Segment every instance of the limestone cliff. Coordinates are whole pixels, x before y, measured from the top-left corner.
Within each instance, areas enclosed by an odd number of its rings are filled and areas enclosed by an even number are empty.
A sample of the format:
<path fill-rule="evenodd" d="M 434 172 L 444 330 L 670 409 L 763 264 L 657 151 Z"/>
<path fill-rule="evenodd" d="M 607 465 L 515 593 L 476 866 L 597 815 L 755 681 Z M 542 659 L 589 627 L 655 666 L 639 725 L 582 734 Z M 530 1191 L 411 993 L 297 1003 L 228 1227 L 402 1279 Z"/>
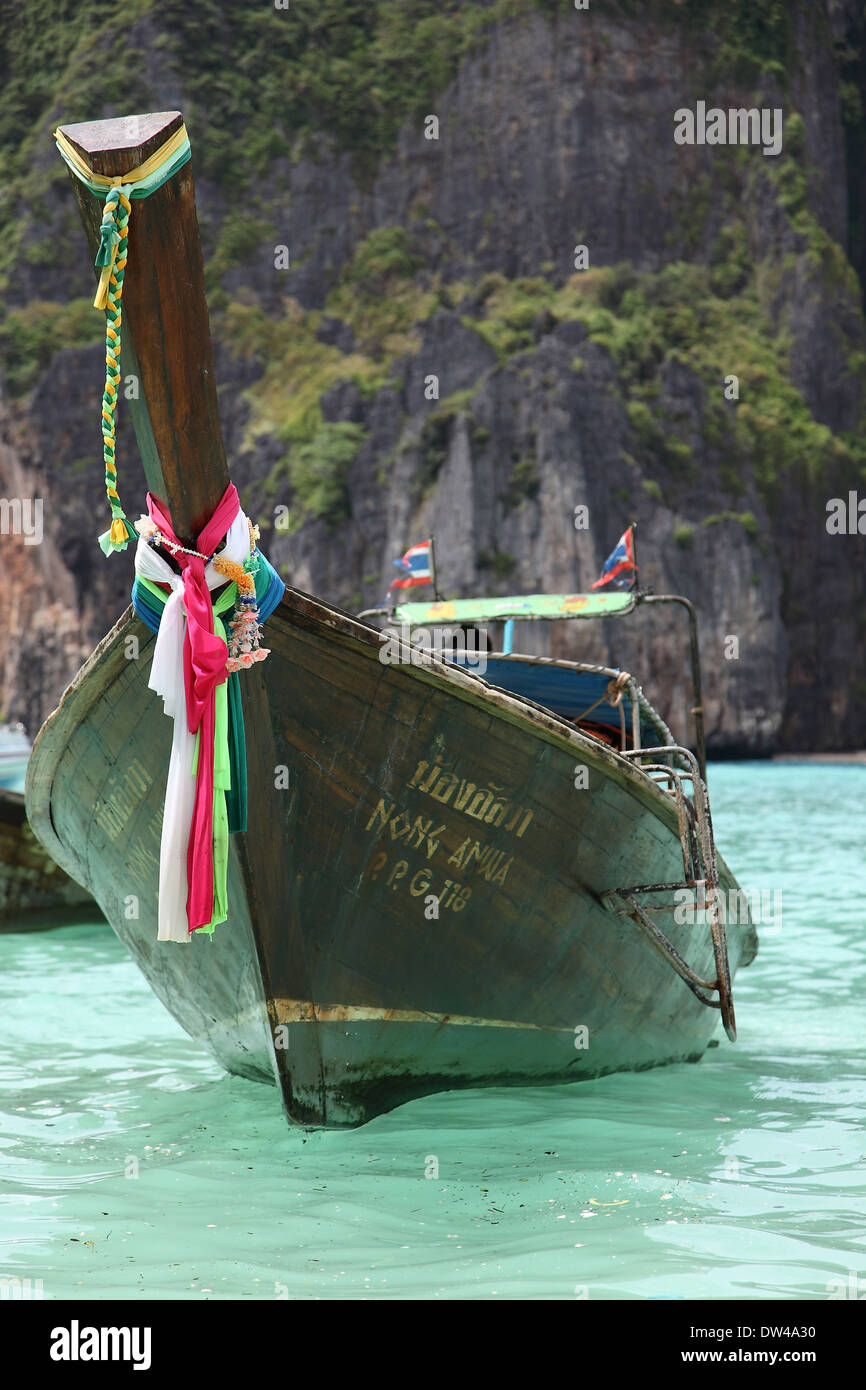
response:
<path fill-rule="evenodd" d="M 494 0 L 487 4 L 323 3 L 271 14 L 258 4 L 131 4 L 122 52 L 103 5 L 94 0 L 91 32 L 47 59 L 40 92 L 8 87 L 0 147 L 9 151 L 0 330 L 0 496 L 43 496 L 45 540 L 38 548 L 0 537 L 3 578 L 18 596 L 0 636 L 2 710 L 36 728 L 81 660 L 125 604 L 130 575 L 126 557 L 103 558 L 94 541 L 104 522 L 99 448 L 100 322 L 85 312 L 92 279 L 67 182 L 48 135 L 55 124 L 130 109 L 184 109 L 192 138 L 225 436 L 244 503 L 262 523 L 263 546 L 290 582 L 354 610 L 380 601 L 405 547 L 435 531 L 441 586 L 448 595 L 585 589 L 628 522 L 636 517 L 642 583 L 691 596 L 701 613 L 709 746 L 720 753 L 861 746 L 866 712 L 866 536 L 828 534 L 826 501 L 865 488 L 864 415 L 864 28 L 860 5 L 832 0 L 589 4 Z M 687 633 L 674 613 L 656 608 L 619 623 L 517 628 L 520 648 L 626 665 L 682 736 L 688 704 Z M 759 145 L 676 144 L 674 112 L 706 107 L 782 110 L 782 151 L 766 156 Z M 130 430 L 120 428 L 121 493 L 135 516 L 143 487 Z M 575 506 L 588 507 L 589 529 L 574 529 Z M 14 122 L 27 122 L 24 146 L 14 145 Z"/>

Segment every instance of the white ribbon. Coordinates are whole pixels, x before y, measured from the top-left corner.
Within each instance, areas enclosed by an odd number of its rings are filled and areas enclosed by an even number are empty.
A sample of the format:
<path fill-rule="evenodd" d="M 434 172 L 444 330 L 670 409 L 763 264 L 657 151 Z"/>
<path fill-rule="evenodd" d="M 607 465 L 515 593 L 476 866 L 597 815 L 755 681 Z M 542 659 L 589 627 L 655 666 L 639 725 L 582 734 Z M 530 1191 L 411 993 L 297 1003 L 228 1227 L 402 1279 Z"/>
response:
<path fill-rule="evenodd" d="M 193 770 L 196 734 L 190 733 L 187 722 L 183 659 L 186 618 L 182 578 L 144 537 L 138 538 L 134 568 L 139 575 L 155 583 L 170 584 L 172 591 L 164 608 L 157 636 L 148 686 L 163 697 L 164 713 L 174 720 L 172 744 L 162 824 L 158 908 L 158 940 L 190 941 L 186 911 L 188 893 L 187 852 L 195 799 L 196 781 Z M 242 565 L 250 553 L 250 534 L 247 516 L 240 509 L 228 532 L 220 557 Z M 209 561 L 204 570 L 208 588 L 213 590 L 229 582 Z"/>

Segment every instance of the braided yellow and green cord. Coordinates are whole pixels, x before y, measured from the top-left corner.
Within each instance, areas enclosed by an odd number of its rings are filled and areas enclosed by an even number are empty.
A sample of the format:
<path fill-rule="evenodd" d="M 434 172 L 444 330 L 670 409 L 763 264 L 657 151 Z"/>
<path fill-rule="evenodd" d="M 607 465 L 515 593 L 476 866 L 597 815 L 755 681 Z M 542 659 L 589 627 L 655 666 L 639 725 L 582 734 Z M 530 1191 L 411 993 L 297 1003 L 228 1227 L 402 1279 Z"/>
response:
<path fill-rule="evenodd" d="M 121 303 L 131 207 L 130 199 L 146 197 L 160 188 L 190 160 L 190 145 L 185 126 L 181 125 L 154 154 L 122 177 L 101 175 L 91 169 L 82 154 L 59 127 L 54 133 L 59 152 L 73 174 L 96 196 L 106 200 L 100 230 L 100 244 L 95 261 L 102 273 L 93 307 L 106 310 L 106 376 L 102 407 L 102 425 L 106 489 L 112 515 L 111 528 L 98 538 L 105 554 L 125 549 L 131 540 L 137 540 L 137 531 L 125 515 L 118 497 L 115 444 L 116 435 L 115 420 L 120 381 L 121 331 Z"/>
<path fill-rule="evenodd" d="M 121 304 L 128 243 L 128 225 L 131 208 L 130 201 L 121 187 L 113 187 L 108 191 L 100 231 L 100 245 L 95 265 L 109 268 L 106 304 L 106 374 L 102 405 L 102 428 L 106 491 L 113 519 L 109 530 L 98 538 L 105 555 L 116 550 L 125 550 L 130 541 L 137 538 L 137 532 L 123 512 L 117 489 L 116 452 L 116 410 L 121 377 L 120 368 L 122 315 Z"/>

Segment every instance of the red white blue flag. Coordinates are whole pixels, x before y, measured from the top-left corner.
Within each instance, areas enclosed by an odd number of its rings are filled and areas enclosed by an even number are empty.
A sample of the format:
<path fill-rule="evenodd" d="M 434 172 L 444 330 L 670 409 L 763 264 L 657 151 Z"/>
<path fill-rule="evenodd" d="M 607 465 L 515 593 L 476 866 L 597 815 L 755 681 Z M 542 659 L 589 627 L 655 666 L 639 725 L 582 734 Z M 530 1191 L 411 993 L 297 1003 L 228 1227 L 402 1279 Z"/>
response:
<path fill-rule="evenodd" d="M 409 548 L 402 558 L 394 561 L 394 565 L 401 571 L 400 576 L 392 582 L 391 588 L 406 588 L 432 582 L 432 573 L 430 565 L 430 540 Z"/>
<path fill-rule="evenodd" d="M 614 590 L 629 590 L 637 580 L 637 569 L 634 556 L 633 525 L 623 533 L 614 550 L 606 560 L 600 578 L 591 585 L 592 589 L 607 588 Z"/>

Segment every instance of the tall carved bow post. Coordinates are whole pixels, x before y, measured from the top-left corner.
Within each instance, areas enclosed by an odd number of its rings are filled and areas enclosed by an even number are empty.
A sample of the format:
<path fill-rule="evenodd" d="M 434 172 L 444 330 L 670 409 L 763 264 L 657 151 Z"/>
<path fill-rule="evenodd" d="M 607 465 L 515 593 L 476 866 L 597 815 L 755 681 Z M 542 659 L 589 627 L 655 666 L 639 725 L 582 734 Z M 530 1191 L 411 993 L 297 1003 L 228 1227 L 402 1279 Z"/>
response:
<path fill-rule="evenodd" d="M 94 305 L 106 314 L 106 372 L 101 414 L 105 483 L 113 521 L 99 541 L 106 555 L 137 540 L 133 600 L 137 614 L 157 635 L 149 681 L 174 723 L 163 819 L 159 887 L 159 938 L 187 942 L 193 932 L 208 932 L 227 917 L 228 835 L 247 826 L 246 759 L 238 673 L 267 656 L 259 626 L 280 600 L 285 586 L 256 547 L 257 533 L 241 510 L 237 491 L 229 481 L 219 423 L 187 133 L 180 112 L 164 112 L 64 127 L 54 132 L 58 148 L 69 168 L 100 276 Z M 148 514 L 134 527 L 121 506 L 117 481 L 116 430 L 125 316 L 130 315 L 131 361 L 141 378 L 130 408 L 149 486 Z M 252 709 L 262 709 L 262 693 L 252 692 Z M 182 371 L 166 371 L 167 362 L 182 363 Z"/>

